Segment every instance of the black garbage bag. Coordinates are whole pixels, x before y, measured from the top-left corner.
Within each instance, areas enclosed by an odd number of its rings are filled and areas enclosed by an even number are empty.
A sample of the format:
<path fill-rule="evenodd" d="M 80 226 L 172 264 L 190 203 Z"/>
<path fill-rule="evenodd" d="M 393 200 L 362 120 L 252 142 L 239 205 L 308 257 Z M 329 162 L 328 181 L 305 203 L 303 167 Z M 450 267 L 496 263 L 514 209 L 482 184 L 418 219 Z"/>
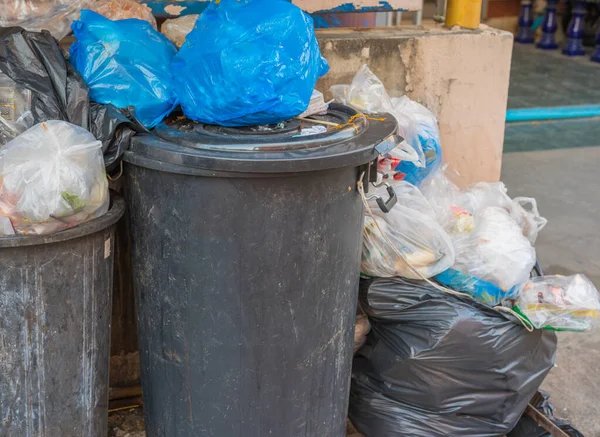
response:
<path fill-rule="evenodd" d="M 128 147 L 130 138 L 138 131 L 146 131 L 129 113 L 127 117 L 113 106 L 89 102 L 89 90 L 83 79 L 65 58 L 56 41 L 48 31 L 30 32 L 18 27 L 0 28 L 0 71 L 9 77 L 20 86 L 31 91 L 31 110 L 35 124 L 49 120 L 63 120 L 82 127 L 90 131 L 96 138 L 102 142 L 106 165 L 109 172 L 116 168 L 122 155 Z"/>
<path fill-rule="evenodd" d="M 553 365 L 556 351 L 556 335 L 549 331 L 528 332 L 516 319 L 477 302 L 447 294 L 424 282 L 396 278 L 384 279 L 380 278 L 361 282 L 360 303 L 373 327 L 367 341 L 354 358 L 349 416 L 358 431 L 369 437 L 496 437 L 504 435 L 514 427 L 532 397 Z"/>

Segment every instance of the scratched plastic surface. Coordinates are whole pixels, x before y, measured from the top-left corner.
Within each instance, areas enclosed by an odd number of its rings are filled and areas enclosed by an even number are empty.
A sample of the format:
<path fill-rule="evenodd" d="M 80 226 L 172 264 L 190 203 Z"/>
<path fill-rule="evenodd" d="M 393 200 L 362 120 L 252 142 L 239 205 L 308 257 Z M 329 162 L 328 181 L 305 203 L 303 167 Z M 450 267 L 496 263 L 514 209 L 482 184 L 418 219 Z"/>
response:
<path fill-rule="evenodd" d="M 125 182 L 132 239 L 132 270 L 136 295 L 147 437 L 345 437 L 362 237 L 363 206 L 356 185 L 361 166 L 377 159 L 375 145 L 396 132 L 396 123 L 388 116 L 385 121 L 368 121 L 356 132 L 340 137 L 337 129 L 329 133 L 299 136 L 302 127 L 292 122 L 260 132 L 246 128 L 217 128 L 200 125 L 159 128 L 158 135 L 173 141 L 160 140 L 155 136 L 137 135 L 125 157 Z M 350 118 L 351 109 L 337 106 L 329 116 Z"/>
<path fill-rule="evenodd" d="M 0 238 L 0 386 L 0 437 L 105 437 L 107 433 L 109 350 L 113 263 L 114 224 L 124 211 L 124 204 L 121 200 L 106 216 L 67 231 L 50 236 Z M 10 247 L 16 241 L 39 243 L 31 246 Z"/>

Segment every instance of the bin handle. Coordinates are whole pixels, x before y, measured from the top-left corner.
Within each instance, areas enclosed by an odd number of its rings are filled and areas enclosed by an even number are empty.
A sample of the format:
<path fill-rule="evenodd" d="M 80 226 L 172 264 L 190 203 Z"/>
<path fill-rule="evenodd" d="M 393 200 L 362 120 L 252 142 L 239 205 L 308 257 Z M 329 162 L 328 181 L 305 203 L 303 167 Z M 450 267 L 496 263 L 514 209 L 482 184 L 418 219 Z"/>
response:
<path fill-rule="evenodd" d="M 380 197 L 375 195 L 367 196 L 366 199 L 368 200 L 375 199 L 377 204 L 381 210 L 381 211 L 385 213 L 389 213 L 397 203 L 397 196 L 394 190 L 388 182 L 383 182 L 378 184 L 372 183 L 375 188 L 385 185 L 389 198 L 387 201 Z"/>

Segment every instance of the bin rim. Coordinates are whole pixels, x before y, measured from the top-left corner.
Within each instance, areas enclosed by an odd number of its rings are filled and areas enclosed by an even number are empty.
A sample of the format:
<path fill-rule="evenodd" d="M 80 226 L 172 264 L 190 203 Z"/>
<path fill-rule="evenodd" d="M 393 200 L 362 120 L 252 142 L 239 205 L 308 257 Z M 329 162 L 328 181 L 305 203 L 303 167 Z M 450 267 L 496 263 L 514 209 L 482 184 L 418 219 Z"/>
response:
<path fill-rule="evenodd" d="M 291 127 L 278 131 L 262 134 L 257 131 L 239 130 L 239 134 L 235 135 L 235 128 L 212 126 L 174 117 L 171 123 L 164 122 L 157 126 L 151 134 L 136 135 L 132 140 L 131 147 L 124 153 L 124 161 L 129 164 L 171 173 L 204 176 L 230 175 L 227 177 L 244 177 L 256 175 L 301 173 L 364 165 L 377 158 L 380 149 L 391 149 L 403 141 L 398 132 L 397 120 L 390 114 L 375 114 L 368 116 L 346 106 L 333 104 L 321 121 L 335 124 L 335 128 L 324 133 L 301 135 L 302 122 L 314 127 L 315 122 L 299 121 L 295 119 L 287 120 Z"/>
<path fill-rule="evenodd" d="M 43 235 L 18 235 L 14 236 L 0 237 L 0 249 L 5 248 L 12 248 L 41 245 L 50 244 L 76 239 L 101 231 L 117 223 L 125 213 L 125 201 L 123 197 L 115 192 L 110 191 L 111 204 L 108 212 L 102 216 L 76 226 L 72 228 L 51 234 Z"/>

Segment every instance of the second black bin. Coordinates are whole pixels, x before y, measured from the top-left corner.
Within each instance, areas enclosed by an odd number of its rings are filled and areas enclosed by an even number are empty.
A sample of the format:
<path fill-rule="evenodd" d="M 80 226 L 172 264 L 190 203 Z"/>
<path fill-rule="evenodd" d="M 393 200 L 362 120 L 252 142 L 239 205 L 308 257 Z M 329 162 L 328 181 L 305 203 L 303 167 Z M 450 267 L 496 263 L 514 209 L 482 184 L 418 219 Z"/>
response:
<path fill-rule="evenodd" d="M 356 185 L 362 170 L 377 157 L 376 145 L 393 147 L 398 140 L 394 119 L 370 121 L 347 108 L 336 105 L 323 120 L 340 126 L 327 133 L 312 134 L 297 119 L 269 128 L 226 128 L 196 124 L 185 120 L 159 126 L 155 136 L 137 136 L 125 158 L 132 239 L 134 283 L 137 303 L 147 437 L 345 437 L 345 433 L 362 237 L 363 206 Z"/>

